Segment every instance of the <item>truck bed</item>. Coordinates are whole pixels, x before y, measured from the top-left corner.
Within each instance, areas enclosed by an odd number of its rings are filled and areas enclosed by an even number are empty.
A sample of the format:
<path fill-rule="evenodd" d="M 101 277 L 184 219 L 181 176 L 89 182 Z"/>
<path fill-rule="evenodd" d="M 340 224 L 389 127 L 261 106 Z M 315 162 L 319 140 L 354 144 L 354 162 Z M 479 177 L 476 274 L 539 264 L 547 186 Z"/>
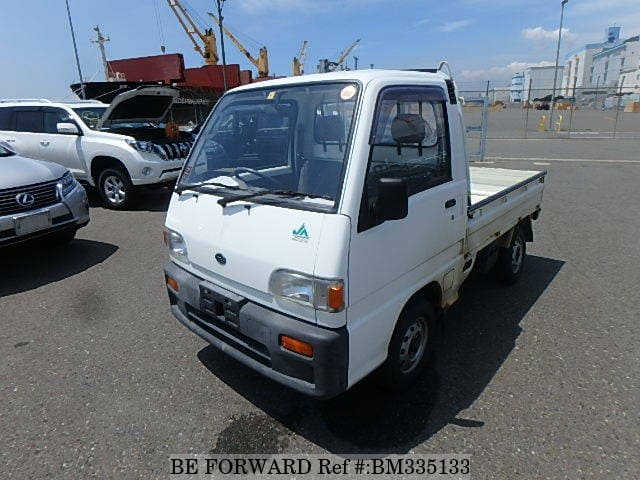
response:
<path fill-rule="evenodd" d="M 480 167 L 469 167 L 470 181 L 470 204 L 467 211 L 469 219 L 467 234 L 467 251 L 471 252 L 480 250 L 509 230 L 521 220 L 539 210 L 542 199 L 544 183 L 545 171 L 530 171 Z"/>

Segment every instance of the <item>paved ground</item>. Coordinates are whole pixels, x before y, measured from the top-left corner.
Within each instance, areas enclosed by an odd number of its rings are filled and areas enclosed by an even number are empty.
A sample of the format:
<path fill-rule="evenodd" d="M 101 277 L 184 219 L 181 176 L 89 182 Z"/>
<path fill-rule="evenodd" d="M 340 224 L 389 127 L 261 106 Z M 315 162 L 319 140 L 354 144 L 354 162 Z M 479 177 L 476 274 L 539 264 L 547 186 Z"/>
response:
<path fill-rule="evenodd" d="M 504 289 L 485 277 L 467 284 L 459 304 L 450 312 L 437 370 L 406 393 L 390 395 L 365 382 L 332 402 L 315 402 L 269 382 L 210 348 L 171 318 L 160 270 L 167 257 L 160 236 L 168 195 L 162 192 L 147 196 L 140 211 L 118 213 L 92 208 L 92 222 L 69 248 L 53 253 L 22 251 L 2 260 L 0 287 L 0 384 L 2 391 L 0 414 L 2 477 L 19 479 L 70 478 L 166 478 L 169 454 L 183 452 L 391 452 L 472 453 L 475 478 L 580 478 L 635 479 L 640 469 L 640 366 L 639 297 L 640 161 L 637 142 L 493 142 L 490 147 L 492 166 L 550 170 L 541 220 L 536 225 L 536 242 L 530 247 L 526 277 L 516 286 Z M 633 160 L 630 164 L 558 160 L 579 158 Z M 534 160 L 500 160 L 531 156 Z"/>

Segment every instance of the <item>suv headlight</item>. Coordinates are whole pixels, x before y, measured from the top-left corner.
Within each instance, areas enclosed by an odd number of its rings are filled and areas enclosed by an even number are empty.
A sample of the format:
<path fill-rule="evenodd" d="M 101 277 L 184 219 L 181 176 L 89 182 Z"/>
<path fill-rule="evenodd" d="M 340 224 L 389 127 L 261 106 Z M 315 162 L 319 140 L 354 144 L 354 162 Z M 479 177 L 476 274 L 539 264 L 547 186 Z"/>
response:
<path fill-rule="evenodd" d="M 77 182 L 71 173 L 68 170 L 63 176 L 58 183 L 58 187 L 62 198 L 66 196 L 77 186 Z"/>
<path fill-rule="evenodd" d="M 165 228 L 163 232 L 164 241 L 168 249 L 169 249 L 170 257 L 176 260 L 184 262 L 188 262 L 188 256 L 186 244 L 183 238 L 180 234 L 169 229 Z"/>
<path fill-rule="evenodd" d="M 166 161 L 167 160 L 167 156 L 163 149 L 158 145 L 152 142 L 148 141 L 140 141 L 133 139 L 125 139 L 126 143 L 133 148 L 138 151 L 149 153 L 153 153 L 157 155 Z"/>
<path fill-rule="evenodd" d="M 337 312 L 343 310 L 345 305 L 344 296 L 344 284 L 343 280 L 337 279 L 326 279 L 314 277 L 300 273 L 286 270 L 276 270 L 272 274 L 269 282 L 271 293 L 276 296 L 302 304 L 310 306 L 317 310 L 332 312 Z"/>

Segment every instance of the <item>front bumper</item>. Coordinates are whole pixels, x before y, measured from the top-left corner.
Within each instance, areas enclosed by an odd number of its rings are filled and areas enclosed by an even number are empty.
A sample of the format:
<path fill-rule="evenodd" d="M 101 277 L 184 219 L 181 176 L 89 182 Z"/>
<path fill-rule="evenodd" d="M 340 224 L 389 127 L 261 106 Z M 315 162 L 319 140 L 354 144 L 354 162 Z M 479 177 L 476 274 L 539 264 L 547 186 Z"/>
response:
<path fill-rule="evenodd" d="M 141 186 L 175 181 L 179 175 L 186 159 L 182 158 L 173 160 L 163 160 L 156 154 L 144 152 L 137 152 L 139 157 L 134 168 L 129 168 L 132 184 Z"/>
<path fill-rule="evenodd" d="M 52 205 L 24 212 L 0 216 L 0 246 L 12 245 L 58 232 L 67 229 L 78 229 L 86 226 L 89 222 L 89 206 L 86 192 L 82 186 L 78 185 L 61 201 Z M 19 235 L 15 228 L 16 220 L 18 218 L 48 211 L 51 219 L 51 224 L 48 228 L 44 228 L 25 235 Z"/>
<path fill-rule="evenodd" d="M 172 313 L 188 328 L 211 344 L 247 366 L 284 385 L 311 396 L 322 399 L 332 398 L 347 389 L 348 335 L 346 327 L 338 329 L 326 329 L 282 314 L 249 301 L 200 278 L 170 262 L 165 267 L 165 273 L 179 283 L 179 293 L 168 287 Z M 229 321 L 229 315 L 214 315 L 203 312 L 201 294 L 202 289 L 211 290 L 240 306 L 237 315 L 233 315 L 233 322 Z M 313 348 L 313 358 L 308 358 L 280 347 L 280 335 L 288 335 L 311 344 Z"/>

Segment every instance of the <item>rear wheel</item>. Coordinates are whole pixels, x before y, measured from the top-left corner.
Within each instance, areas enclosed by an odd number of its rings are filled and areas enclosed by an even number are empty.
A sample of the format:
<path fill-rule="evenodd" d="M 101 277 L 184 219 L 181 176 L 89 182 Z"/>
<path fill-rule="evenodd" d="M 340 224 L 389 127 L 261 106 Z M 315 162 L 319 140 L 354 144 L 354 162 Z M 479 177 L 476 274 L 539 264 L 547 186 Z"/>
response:
<path fill-rule="evenodd" d="M 98 191 L 104 205 L 108 208 L 119 210 L 129 208 L 135 200 L 136 194 L 136 188 L 132 183 L 127 173 L 115 168 L 105 169 L 99 176 L 98 181 Z"/>
<path fill-rule="evenodd" d="M 502 283 L 509 285 L 516 283 L 520 277 L 524 268 L 526 252 L 526 241 L 524 233 L 521 228 L 516 227 L 511 240 L 509 247 L 500 249 L 497 265 L 496 266 L 498 278 Z"/>
<path fill-rule="evenodd" d="M 410 386 L 433 359 L 433 346 L 435 342 L 435 316 L 433 308 L 426 300 L 420 299 L 414 301 L 405 308 L 400 317 L 394 330 L 389 346 L 387 359 L 380 369 L 380 376 L 383 386 L 392 389 L 402 389 Z"/>

